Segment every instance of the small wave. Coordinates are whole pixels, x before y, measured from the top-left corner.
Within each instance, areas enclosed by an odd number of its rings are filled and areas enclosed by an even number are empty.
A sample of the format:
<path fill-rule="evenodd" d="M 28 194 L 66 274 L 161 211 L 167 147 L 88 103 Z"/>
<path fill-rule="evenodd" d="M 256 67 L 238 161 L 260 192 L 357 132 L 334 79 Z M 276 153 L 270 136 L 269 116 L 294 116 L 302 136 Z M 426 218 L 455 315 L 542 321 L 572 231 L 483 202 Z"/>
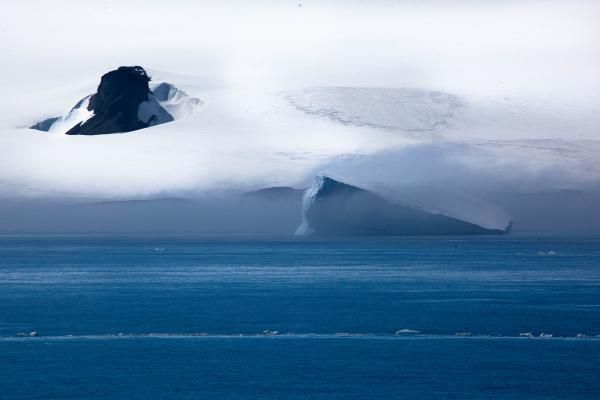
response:
<path fill-rule="evenodd" d="M 37 331 L 32 331 L 30 332 L 21 332 L 17 333 L 16 337 L 35 337 L 39 336 Z"/>
<path fill-rule="evenodd" d="M 415 334 L 419 334 L 420 332 L 421 331 L 410 329 L 401 329 L 397 331 L 396 330 L 395 335 Z"/>
<path fill-rule="evenodd" d="M 460 332 L 445 334 L 423 333 L 417 330 L 403 329 L 393 333 L 357 333 L 347 332 L 325 333 L 295 333 L 291 332 L 283 333 L 279 331 L 267 330 L 257 333 L 212 333 L 202 332 L 180 333 L 123 333 L 89 334 L 78 335 L 74 334 L 58 335 L 51 335 L 45 336 L 37 332 L 21 333 L 11 336 L 0 336 L 0 341 L 43 341 L 76 340 L 109 340 L 146 339 L 214 339 L 237 338 L 264 338 L 329 339 L 363 338 L 368 339 L 453 339 L 457 340 L 464 339 L 504 339 L 509 340 L 528 339 L 600 341 L 600 335 L 588 335 L 581 333 L 571 336 L 559 336 L 542 332 L 536 335 L 531 332 L 523 332 L 516 335 L 505 335 L 473 334 L 469 332 Z"/>

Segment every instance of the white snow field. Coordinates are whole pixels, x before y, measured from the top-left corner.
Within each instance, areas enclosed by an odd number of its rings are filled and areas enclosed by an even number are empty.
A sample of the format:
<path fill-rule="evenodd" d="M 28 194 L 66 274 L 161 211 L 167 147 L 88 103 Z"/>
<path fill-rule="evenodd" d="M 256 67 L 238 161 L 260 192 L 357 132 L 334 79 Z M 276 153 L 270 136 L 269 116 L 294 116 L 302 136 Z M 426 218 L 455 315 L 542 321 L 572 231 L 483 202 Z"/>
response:
<path fill-rule="evenodd" d="M 329 118 L 334 121 L 355 126 L 365 126 L 395 130 L 418 137 L 431 133 L 435 133 L 437 127 L 447 124 L 462 103 L 457 97 L 447 93 L 415 89 L 379 88 L 338 87 L 336 88 L 313 88 L 288 93 L 284 96 L 294 106 L 307 114 Z"/>
<path fill-rule="evenodd" d="M 424 162 L 433 166 L 443 158 L 460 158 L 464 163 L 475 162 L 474 169 L 480 171 L 502 165 L 506 168 L 521 169 L 520 175 L 552 171 L 571 175 L 573 185 L 586 181 L 595 182 L 600 176 L 600 108 L 593 102 L 582 101 L 583 105 L 557 103 L 550 100 L 534 101 L 523 98 L 489 98 L 478 96 L 459 96 L 444 92 L 415 89 L 328 87 L 286 92 L 282 95 L 290 105 L 312 118 L 329 120 L 350 127 L 367 127 L 394 134 L 394 138 L 410 138 L 422 145 L 435 146 L 437 154 Z M 389 160 L 390 150 L 408 151 L 391 145 L 378 161 Z M 548 185 L 556 184 L 560 187 L 563 183 L 552 181 Z"/>
<path fill-rule="evenodd" d="M 121 198 L 216 195 L 224 191 L 244 191 L 270 186 L 308 187 L 316 173 L 327 173 L 342 181 L 376 191 L 391 199 L 455 216 L 490 227 L 504 227 L 510 217 L 482 198 L 483 194 L 499 190 L 524 191 L 573 189 L 589 187 L 600 179 L 600 143 L 597 139 L 600 113 L 593 107 L 532 103 L 519 99 L 485 99 L 411 88 L 324 87 L 273 91 L 250 90 L 204 78 L 197 78 L 148 69 L 157 102 L 175 117 L 175 121 L 128 133 L 93 136 L 70 136 L 63 133 L 75 124 L 91 116 L 85 108 L 87 96 L 95 91 L 100 75 L 67 87 L 45 88 L 20 93 L 9 107 L 7 98 L 2 100 L 5 113 L 0 122 L 0 145 L 3 151 L 0 161 L 0 185 L 2 196 L 51 196 Z M 81 104 L 52 124 L 48 132 L 29 129 L 32 124 L 60 113 L 82 97 Z"/>

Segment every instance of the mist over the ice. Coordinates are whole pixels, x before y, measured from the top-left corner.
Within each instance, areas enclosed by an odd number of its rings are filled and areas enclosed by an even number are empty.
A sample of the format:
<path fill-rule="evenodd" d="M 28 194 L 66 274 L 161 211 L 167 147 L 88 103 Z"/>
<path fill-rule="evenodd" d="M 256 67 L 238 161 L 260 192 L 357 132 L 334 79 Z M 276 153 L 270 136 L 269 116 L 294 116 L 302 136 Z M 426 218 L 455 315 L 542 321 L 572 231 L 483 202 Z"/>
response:
<path fill-rule="evenodd" d="M 596 193 L 599 180 L 600 72 L 600 3 L 592 1 L 433 1 L 317 2 L 309 1 L 211 2 L 163 1 L 47 2 L 27 0 L 4 5 L 0 21 L 0 50 L 5 61 L 0 71 L 3 93 L 0 97 L 0 198 L 120 200 L 170 198 L 202 199 L 274 186 L 308 187 L 317 173 L 325 173 L 400 201 L 468 218 L 474 213 L 485 221 L 500 221 L 516 217 L 505 199 L 547 193 Z M 169 82 L 204 102 L 197 112 L 172 123 L 122 135 L 73 137 L 30 130 L 25 127 L 68 111 L 78 100 L 94 92 L 102 74 L 121 65 L 143 65 L 156 82 Z M 595 214 L 587 199 L 573 206 Z M 550 195 L 544 202 L 561 201 Z"/>
<path fill-rule="evenodd" d="M 464 92 L 583 97 L 597 95 L 599 52 L 597 20 L 600 7 L 595 1 L 471 1 L 338 1 L 288 1 L 228 2 L 148 1 L 141 5 L 137 2 L 111 0 L 93 3 L 61 0 L 50 2 L 27 0 L 3 5 L 0 39 L 4 57 L 12 62 L 2 68 L 13 77 L 6 82 L 18 84 L 17 75 L 25 75 L 33 85 L 56 82 L 65 83 L 99 74 L 116 65 L 144 65 L 163 70 L 217 78 L 252 87 L 341 86 L 422 87 Z"/>

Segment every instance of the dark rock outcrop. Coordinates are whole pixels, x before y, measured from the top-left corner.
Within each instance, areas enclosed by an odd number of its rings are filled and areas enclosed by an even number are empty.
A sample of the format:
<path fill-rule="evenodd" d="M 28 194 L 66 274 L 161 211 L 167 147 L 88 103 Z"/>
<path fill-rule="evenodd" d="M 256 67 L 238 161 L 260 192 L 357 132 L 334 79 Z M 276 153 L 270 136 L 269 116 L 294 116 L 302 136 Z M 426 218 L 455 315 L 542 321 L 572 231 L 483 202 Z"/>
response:
<path fill-rule="evenodd" d="M 138 66 L 131 67 L 120 67 L 103 75 L 96 93 L 91 96 L 87 109 L 94 112 L 93 116 L 87 120 L 72 127 L 66 134 L 73 135 L 93 135 L 128 132 L 154 125 L 159 118 L 172 118 L 154 99 L 148 85 L 150 78 L 142 67 Z M 140 119 L 140 106 L 149 102 L 153 103 L 144 108 L 147 119 Z"/>
<path fill-rule="evenodd" d="M 303 222 L 296 234 L 337 235 L 474 235 L 508 233 L 510 225 L 505 230 L 497 229 L 488 229 L 478 225 L 440 214 L 436 214 L 405 205 L 392 203 L 370 191 L 340 182 L 326 176 L 317 176 L 314 186 L 306 191 L 303 201 Z"/>

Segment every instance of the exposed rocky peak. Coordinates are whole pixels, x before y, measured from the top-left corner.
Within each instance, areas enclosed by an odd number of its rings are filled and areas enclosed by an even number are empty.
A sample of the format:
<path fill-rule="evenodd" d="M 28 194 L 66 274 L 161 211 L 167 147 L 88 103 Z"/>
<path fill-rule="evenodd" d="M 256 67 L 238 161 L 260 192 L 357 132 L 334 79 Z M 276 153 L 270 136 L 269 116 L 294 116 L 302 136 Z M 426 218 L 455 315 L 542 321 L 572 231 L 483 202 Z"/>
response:
<path fill-rule="evenodd" d="M 163 82 L 149 86 L 151 79 L 143 68 L 139 66 L 120 67 L 103 75 L 96 92 L 85 97 L 78 101 L 75 106 L 61 116 L 48 118 L 34 124 L 29 128 L 52 133 L 75 135 L 94 135 L 129 132 L 173 121 L 191 115 L 204 104 L 201 100 L 184 92 L 171 83 Z"/>
<path fill-rule="evenodd" d="M 133 111 L 137 112 L 137 108 L 141 102 L 147 101 L 150 93 L 149 83 L 151 79 L 143 68 L 139 66 L 131 67 L 120 67 L 103 75 L 97 91 L 90 99 L 88 110 L 93 111 L 97 114 L 106 113 L 113 114 L 118 112 Z"/>
<path fill-rule="evenodd" d="M 92 135 L 127 132 L 145 128 L 154 124 L 159 117 L 152 115 L 147 116 L 147 120 L 140 120 L 139 115 L 140 106 L 151 99 L 152 93 L 148 85 L 151 79 L 143 68 L 139 66 L 120 67 L 103 75 L 96 93 L 91 96 L 87 108 L 95 114 L 91 118 L 74 126 L 65 133 L 72 135 Z"/>

